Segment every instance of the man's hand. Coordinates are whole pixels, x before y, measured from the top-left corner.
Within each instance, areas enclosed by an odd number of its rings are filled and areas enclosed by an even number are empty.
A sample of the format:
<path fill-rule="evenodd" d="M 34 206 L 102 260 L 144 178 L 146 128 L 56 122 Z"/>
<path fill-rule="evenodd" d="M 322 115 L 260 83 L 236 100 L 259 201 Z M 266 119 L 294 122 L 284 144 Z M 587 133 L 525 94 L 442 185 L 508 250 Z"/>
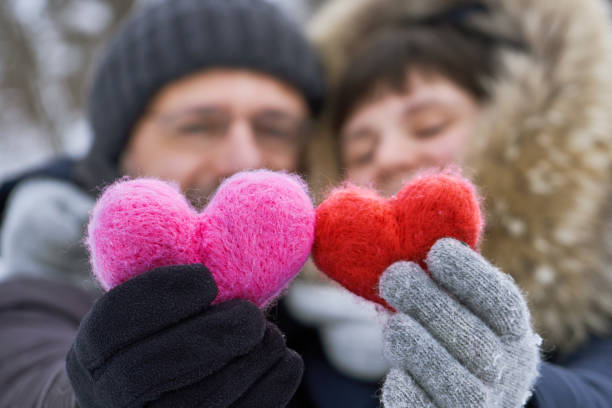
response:
<path fill-rule="evenodd" d="M 385 354 L 393 366 L 386 379 L 381 395 L 385 408 L 462 408 L 522 408 L 530 395 L 538 371 L 540 337 L 532 330 L 529 311 L 521 292 L 510 277 L 491 265 L 481 256 L 459 241 L 446 238 L 438 241 L 430 251 L 426 261 L 431 278 L 415 263 L 397 262 L 387 269 L 380 280 L 381 296 L 398 311 L 389 321 L 385 331 Z"/>
<path fill-rule="evenodd" d="M 300 381 L 303 368 L 302 358 L 286 347 L 283 336 L 275 326 L 265 320 L 263 314 L 253 303 L 238 299 L 211 305 L 217 294 L 217 287 L 211 273 L 202 264 L 159 268 L 134 278 L 116 287 L 100 298 L 84 318 L 67 358 L 67 371 L 80 408 L 112 407 L 116 408 L 131 407 L 218 407 L 284 407 L 292 397 Z"/>

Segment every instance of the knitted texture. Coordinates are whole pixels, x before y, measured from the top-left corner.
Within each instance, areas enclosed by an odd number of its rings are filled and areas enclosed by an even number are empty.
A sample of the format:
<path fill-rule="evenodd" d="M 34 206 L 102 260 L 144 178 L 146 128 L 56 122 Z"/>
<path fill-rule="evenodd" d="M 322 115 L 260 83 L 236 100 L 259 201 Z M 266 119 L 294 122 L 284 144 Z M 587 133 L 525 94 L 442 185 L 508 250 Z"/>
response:
<path fill-rule="evenodd" d="M 478 254 L 455 239 L 441 239 L 431 248 L 426 261 L 431 278 L 416 263 L 400 261 L 394 264 L 382 275 L 380 284 L 381 296 L 398 311 L 388 322 L 385 332 L 385 355 L 393 366 L 383 386 L 382 400 L 386 408 L 414 407 L 435 408 L 522 408 L 529 397 L 536 378 L 541 339 L 532 329 L 527 305 L 520 291 L 510 276 L 499 271 Z"/>
<path fill-rule="evenodd" d="M 285 407 L 300 383 L 304 365 L 299 355 L 286 347 L 283 335 L 251 301 L 236 299 L 211 305 L 218 292 L 212 275 L 203 265 L 194 264 L 158 268 L 140 275 L 102 295 L 82 319 L 77 333 L 66 359 L 66 369 L 80 408 L 132 408 L 203 407 L 212 408 L 243 407 Z"/>
<path fill-rule="evenodd" d="M 335 190 L 316 210 L 316 228 L 313 249 L 314 261 L 319 269 L 354 293 L 372 301 L 388 306 L 384 300 L 379 297 L 377 288 L 380 275 L 394 262 L 399 260 L 414 261 L 425 267 L 424 260 L 429 249 L 439 238 L 454 237 L 476 249 L 484 224 L 481 213 L 479 198 L 473 185 L 453 169 L 436 173 L 430 172 L 421 174 L 403 187 L 397 195 L 388 199 L 378 196 L 376 192 L 362 187 L 348 186 Z"/>
<path fill-rule="evenodd" d="M 93 273 L 106 291 L 135 276 L 157 267 L 197 263 L 205 264 L 213 275 L 220 290 L 215 302 L 236 298 L 251 300 L 259 306 L 265 306 L 288 285 L 289 281 L 297 274 L 308 257 L 314 237 L 314 210 L 305 185 L 299 177 L 265 170 L 239 173 L 224 181 L 205 210 L 198 214 L 179 192 L 177 186 L 154 179 L 139 179 L 119 182 L 107 188 L 93 209 L 88 229 L 87 245 L 90 251 Z"/>

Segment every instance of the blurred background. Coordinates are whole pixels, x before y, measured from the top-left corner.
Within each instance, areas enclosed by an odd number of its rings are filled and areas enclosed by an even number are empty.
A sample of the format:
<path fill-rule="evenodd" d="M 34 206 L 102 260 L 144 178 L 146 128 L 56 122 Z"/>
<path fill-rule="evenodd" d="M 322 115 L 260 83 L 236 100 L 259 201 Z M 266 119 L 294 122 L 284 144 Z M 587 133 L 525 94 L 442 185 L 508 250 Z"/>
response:
<path fill-rule="evenodd" d="M 0 5 L 0 179 L 60 153 L 65 153 L 75 156 L 83 154 L 89 146 L 90 134 L 82 110 L 93 59 L 108 36 L 122 19 L 133 8 L 160 0 L 1 0 Z M 324 0 L 268 0 L 279 5 L 301 25 Z"/>

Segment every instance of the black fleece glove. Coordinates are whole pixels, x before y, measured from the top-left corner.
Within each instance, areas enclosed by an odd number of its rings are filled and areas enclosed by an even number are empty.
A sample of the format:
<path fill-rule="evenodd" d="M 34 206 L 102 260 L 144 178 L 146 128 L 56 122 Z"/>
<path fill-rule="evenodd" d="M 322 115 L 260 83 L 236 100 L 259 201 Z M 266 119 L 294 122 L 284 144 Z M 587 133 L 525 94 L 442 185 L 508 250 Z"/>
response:
<path fill-rule="evenodd" d="M 80 408 L 167 407 L 285 407 L 298 387 L 303 370 L 302 359 L 286 346 L 282 334 L 274 325 L 266 321 L 261 311 L 253 304 L 245 300 L 233 300 L 210 306 L 217 294 L 217 287 L 209 271 L 202 265 L 189 265 L 159 268 L 134 278 L 111 290 L 97 301 L 81 322 L 77 336 L 67 356 L 67 371 Z"/>

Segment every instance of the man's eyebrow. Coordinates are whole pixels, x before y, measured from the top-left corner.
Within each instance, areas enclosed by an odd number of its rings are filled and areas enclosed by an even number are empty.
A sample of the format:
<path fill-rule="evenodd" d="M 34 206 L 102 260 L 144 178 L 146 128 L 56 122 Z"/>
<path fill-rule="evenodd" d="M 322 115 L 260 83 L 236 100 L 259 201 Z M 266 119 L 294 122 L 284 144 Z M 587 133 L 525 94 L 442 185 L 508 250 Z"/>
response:
<path fill-rule="evenodd" d="M 151 110 L 149 114 L 165 119 L 176 117 L 180 115 L 191 115 L 195 114 L 200 115 L 206 115 L 231 114 L 230 109 L 223 105 L 213 104 L 200 104 L 198 105 L 186 106 L 170 111 Z M 265 118 L 273 119 L 288 120 L 300 122 L 308 122 L 308 118 L 302 118 L 298 115 L 286 111 L 281 108 L 264 107 L 257 110 L 250 114 L 249 116 L 253 118 L 257 117 L 267 119 Z"/>
<path fill-rule="evenodd" d="M 277 108 L 264 108 L 255 112 L 253 116 L 263 116 L 276 118 L 299 119 L 297 116 L 293 114 Z"/>
<path fill-rule="evenodd" d="M 222 113 L 226 113 L 226 109 L 221 106 L 217 105 L 207 104 L 209 105 L 200 105 L 186 106 L 182 107 L 172 110 L 165 111 L 161 110 L 151 110 L 147 112 L 147 114 L 164 120 L 176 118 L 178 116 L 182 115 L 201 114 L 210 115 Z"/>
<path fill-rule="evenodd" d="M 202 113 L 209 114 L 224 112 L 227 110 L 223 106 L 210 104 L 206 105 L 196 105 L 185 107 L 181 109 L 177 109 L 174 113 Z"/>

